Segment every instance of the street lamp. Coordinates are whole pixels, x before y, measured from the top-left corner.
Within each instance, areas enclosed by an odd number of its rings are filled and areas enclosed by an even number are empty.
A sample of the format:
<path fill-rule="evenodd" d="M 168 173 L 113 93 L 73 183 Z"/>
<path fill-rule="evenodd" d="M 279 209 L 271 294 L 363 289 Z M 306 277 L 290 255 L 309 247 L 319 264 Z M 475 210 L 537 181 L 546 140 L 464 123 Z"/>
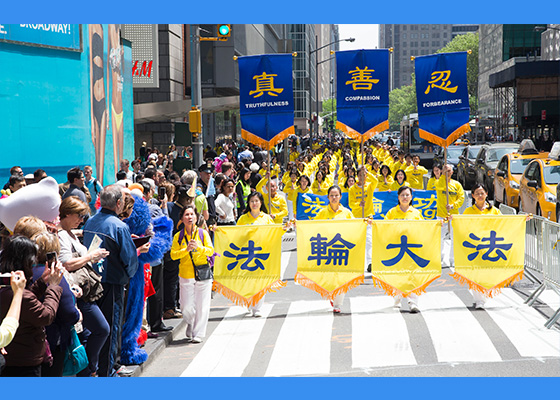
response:
<path fill-rule="evenodd" d="M 308 60 L 309 68 L 309 77 L 308 75 L 309 83 L 309 87 L 308 94 L 309 92 L 309 97 L 310 117 L 311 115 L 311 74 L 311 55 L 317 52 L 322 49 L 337 43 L 344 41 L 350 42 L 354 42 L 355 38 L 340 39 L 324 45 L 318 48 L 318 37 L 316 34 L 316 48 L 313 50 L 311 50 L 311 42 L 309 42 Z M 315 62 L 316 69 L 315 73 L 316 83 L 316 109 L 317 115 L 315 123 L 316 132 L 318 135 L 318 112 L 319 108 L 318 81 L 318 65 L 330 59 L 319 62 L 316 56 L 316 64 Z M 313 127 L 311 127 L 310 142 L 313 143 Z"/>
<path fill-rule="evenodd" d="M 534 31 L 537 32 L 543 32 L 549 29 L 560 31 L 560 28 L 558 28 L 551 26 L 545 25 L 547 26 L 540 25 L 538 25 L 534 27 Z"/>

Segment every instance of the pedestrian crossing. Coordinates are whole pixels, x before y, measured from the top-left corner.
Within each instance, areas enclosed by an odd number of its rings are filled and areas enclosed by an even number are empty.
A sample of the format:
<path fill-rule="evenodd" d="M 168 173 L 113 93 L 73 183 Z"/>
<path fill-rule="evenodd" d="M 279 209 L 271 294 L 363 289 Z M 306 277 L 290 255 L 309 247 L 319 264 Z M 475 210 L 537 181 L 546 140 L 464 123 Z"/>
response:
<path fill-rule="evenodd" d="M 327 300 L 295 301 L 280 312 L 275 312 L 276 304 L 265 303 L 262 310 L 263 318 L 251 318 L 244 307 L 231 306 L 181 376 L 195 377 L 242 377 L 247 369 L 260 371 L 265 377 L 298 376 L 326 376 L 333 371 L 333 360 L 331 356 L 338 318 L 348 318 L 351 339 L 344 349 L 354 371 L 407 366 L 421 366 L 426 359 L 418 356 L 423 349 L 416 348 L 429 338 L 425 346 L 434 349 L 437 363 L 454 365 L 462 363 L 492 363 L 510 361 L 512 357 L 526 359 L 560 359 L 560 330 L 556 327 L 547 330 L 543 325 L 546 319 L 538 310 L 523 304 L 523 299 L 513 289 L 505 288 L 500 295 L 487 301 L 485 310 L 474 310 L 454 291 L 427 292 L 419 298 L 420 314 L 409 314 L 393 308 L 393 299 L 387 296 L 347 296 L 345 314 L 334 316 Z M 264 351 L 256 346 L 271 327 L 270 319 L 277 323 L 278 318 L 282 319 L 279 331 L 274 333 L 273 344 L 271 351 Z M 519 353 L 514 355 L 500 350 L 505 345 L 495 342 L 497 337 L 503 338 Z M 547 290 L 541 296 L 553 305 L 559 300 L 552 291 Z M 423 323 L 410 324 L 412 319 L 421 319 Z M 497 335 L 492 329 L 499 329 L 501 333 Z M 493 321 L 489 326 L 483 321 Z"/>

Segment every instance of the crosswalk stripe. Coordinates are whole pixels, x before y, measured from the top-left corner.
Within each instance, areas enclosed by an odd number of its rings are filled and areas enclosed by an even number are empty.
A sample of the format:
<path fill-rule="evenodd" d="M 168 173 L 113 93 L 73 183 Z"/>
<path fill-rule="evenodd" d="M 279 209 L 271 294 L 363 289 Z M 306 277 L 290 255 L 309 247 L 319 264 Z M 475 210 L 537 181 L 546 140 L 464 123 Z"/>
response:
<path fill-rule="evenodd" d="M 281 278 L 284 282 L 286 280 L 286 276 L 285 275 L 287 267 L 288 267 L 291 255 L 296 253 L 288 252 L 282 252 L 281 255 Z"/>
<path fill-rule="evenodd" d="M 509 288 L 505 288 L 500 295 L 488 300 L 485 307 L 486 311 L 501 329 L 523 357 L 556 357 L 560 356 L 560 331 L 554 328 L 550 329 L 546 329 L 544 325 L 546 318 L 541 315 L 537 310 L 524 304 L 522 298 Z"/>
<path fill-rule="evenodd" d="M 333 315 L 325 300 L 316 301 L 296 301 L 291 304 L 275 345 L 265 376 L 307 375 L 316 374 L 328 374 L 330 370 L 331 336 L 332 336 Z"/>
<path fill-rule="evenodd" d="M 397 310 L 392 308 L 393 304 L 393 298 L 386 296 L 356 297 L 350 299 L 352 314 L 352 368 L 367 368 L 400 365 L 416 365 L 417 361 L 411 348 L 407 327 L 402 314 Z"/>
<path fill-rule="evenodd" d="M 241 377 L 245 368 L 249 363 L 254 350 L 265 324 L 266 320 L 272 309 L 272 305 L 264 303 L 261 310 L 263 317 L 259 318 L 247 317 L 247 308 L 235 306 L 231 307 L 224 318 L 207 340 L 198 354 L 181 375 L 181 377 Z"/>
<path fill-rule="evenodd" d="M 439 362 L 493 362 L 502 361 L 500 356 L 483 328 L 461 300 L 452 292 L 432 292 L 421 295 L 419 299 L 419 306 L 422 311 L 422 315 L 428 327 Z"/>
<path fill-rule="evenodd" d="M 560 307 L 560 295 L 553 290 L 551 289 L 546 289 L 548 290 L 544 290 L 539 296 L 538 299 L 543 302 L 555 311 L 556 310 Z"/>

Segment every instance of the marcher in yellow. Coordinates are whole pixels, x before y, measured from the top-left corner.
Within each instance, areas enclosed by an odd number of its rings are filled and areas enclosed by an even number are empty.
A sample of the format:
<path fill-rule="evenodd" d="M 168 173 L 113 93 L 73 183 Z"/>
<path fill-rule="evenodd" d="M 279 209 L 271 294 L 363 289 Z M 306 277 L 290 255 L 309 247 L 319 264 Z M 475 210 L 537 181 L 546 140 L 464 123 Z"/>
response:
<path fill-rule="evenodd" d="M 420 211 L 411 206 L 411 204 L 413 197 L 411 188 L 407 186 L 403 186 L 398 189 L 398 205 L 388 211 L 385 217 L 386 220 L 422 220 L 424 219 Z M 411 293 L 407 296 L 410 313 L 416 313 L 420 311 L 418 307 L 418 295 Z M 395 297 L 394 308 L 400 308 L 401 306 L 402 295 L 397 295 Z"/>
<path fill-rule="evenodd" d="M 407 175 L 405 171 L 401 169 L 399 169 L 395 174 L 395 179 L 391 186 L 390 190 L 393 191 L 398 191 L 401 187 L 406 186 L 410 186 L 409 182 L 407 180 Z"/>
<path fill-rule="evenodd" d="M 382 165 L 380 169 L 380 174 L 378 180 L 377 190 L 380 191 L 387 191 L 391 189 L 391 186 L 393 182 L 393 179 L 391 175 L 391 169 L 386 165 Z"/>
<path fill-rule="evenodd" d="M 276 181 L 276 176 L 273 176 L 270 182 L 270 189 L 271 193 L 270 200 L 270 215 L 273 219 L 275 223 L 281 224 L 283 222 L 283 218 L 288 215 L 288 210 L 286 201 L 283 196 L 278 194 L 278 187 Z M 269 202 L 269 197 L 267 191 L 267 182 L 269 175 L 267 172 L 267 175 L 263 178 L 259 182 L 256 187 L 257 191 L 261 193 L 264 199 L 264 203 L 268 206 Z"/>
<path fill-rule="evenodd" d="M 410 187 L 414 189 L 420 189 L 420 190 L 424 189 L 423 177 L 429 171 L 424 167 L 420 165 L 420 158 L 417 154 L 412 157 L 413 167 L 409 169 L 408 174 L 408 182 L 410 183 Z"/>
<path fill-rule="evenodd" d="M 340 204 L 340 201 L 342 193 L 340 187 L 335 185 L 330 187 L 328 190 L 328 194 L 329 204 L 324 207 L 315 217 L 314 220 L 350 219 L 353 219 L 354 217 L 352 212 Z M 334 298 L 330 305 L 333 307 L 333 313 L 340 313 L 345 296 L 344 293 Z"/>
<path fill-rule="evenodd" d="M 263 225 L 274 224 L 274 220 L 268 215 L 263 196 L 260 192 L 253 192 L 248 197 L 247 206 L 244 213 L 237 222 L 237 225 Z M 253 316 L 257 318 L 262 316 L 261 312 L 261 308 L 264 302 L 264 295 L 255 306 L 251 306 L 249 309 Z"/>
<path fill-rule="evenodd" d="M 316 172 L 315 179 L 311 187 L 314 194 L 319 195 L 323 195 L 327 194 L 328 184 L 325 179 L 324 172 L 320 170 Z"/>
<path fill-rule="evenodd" d="M 432 171 L 430 179 L 428 181 L 427 185 L 426 190 L 436 190 L 436 186 L 435 186 L 437 181 L 440 177 L 442 173 L 442 166 L 439 164 L 434 164 L 432 168 Z"/>
<path fill-rule="evenodd" d="M 186 323 L 186 338 L 193 343 L 201 343 L 206 334 L 206 330 L 209 316 L 211 297 L 212 279 L 202 280 L 195 280 L 195 273 L 193 263 L 197 266 L 208 264 L 207 256 L 212 256 L 214 251 L 211 239 L 207 231 L 197 227 L 198 214 L 194 205 L 190 204 L 183 209 L 181 220 L 185 227 L 174 236 L 170 255 L 173 260 L 180 260 L 179 269 L 179 292 L 181 311 Z"/>

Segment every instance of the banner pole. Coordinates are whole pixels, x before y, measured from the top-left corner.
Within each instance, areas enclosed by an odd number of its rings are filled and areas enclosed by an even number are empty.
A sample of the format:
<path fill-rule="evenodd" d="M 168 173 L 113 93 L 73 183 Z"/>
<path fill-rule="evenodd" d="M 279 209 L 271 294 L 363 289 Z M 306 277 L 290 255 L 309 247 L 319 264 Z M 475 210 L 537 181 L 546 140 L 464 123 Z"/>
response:
<path fill-rule="evenodd" d="M 448 180 L 446 170 L 447 164 L 447 160 L 448 146 L 444 147 L 444 175 L 446 187 L 446 207 L 447 215 L 449 215 L 449 210 L 448 212 L 447 207 L 449 204 L 449 193 Z M 451 222 L 448 218 L 448 232 L 450 232 L 451 226 Z"/>
<path fill-rule="evenodd" d="M 365 180 L 367 176 L 367 171 L 363 180 L 361 180 L 362 200 L 363 204 L 361 208 L 362 208 L 362 218 L 366 217 L 365 216 L 365 199 L 364 201 L 365 194 L 364 192 Z M 362 134 L 361 147 L 361 168 L 364 169 L 364 138 Z"/>
<path fill-rule="evenodd" d="M 271 213 L 271 181 L 272 177 L 271 170 L 271 165 L 270 149 L 268 149 L 267 152 L 267 170 L 269 175 L 267 184 L 268 198 L 268 209 L 270 215 Z"/>

